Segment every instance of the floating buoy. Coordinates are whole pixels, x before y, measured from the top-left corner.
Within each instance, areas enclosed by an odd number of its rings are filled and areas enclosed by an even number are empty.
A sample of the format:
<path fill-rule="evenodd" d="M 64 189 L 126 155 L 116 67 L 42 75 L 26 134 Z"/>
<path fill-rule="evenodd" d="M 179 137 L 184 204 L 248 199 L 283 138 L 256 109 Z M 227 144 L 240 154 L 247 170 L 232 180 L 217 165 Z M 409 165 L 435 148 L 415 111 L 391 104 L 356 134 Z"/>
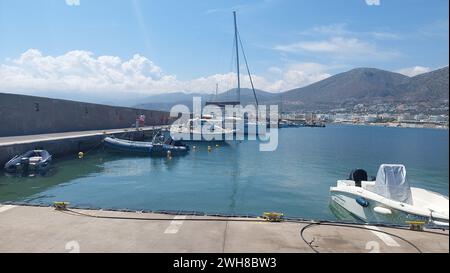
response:
<path fill-rule="evenodd" d="M 218 144 L 216 144 L 217 149 L 219 147 L 221 146 Z"/>
<path fill-rule="evenodd" d="M 83 152 L 79 152 L 78 154 L 78 158 L 81 159 L 84 157 L 84 153 Z"/>
<path fill-rule="evenodd" d="M 191 147 L 195 150 L 196 148 L 195 144 L 194 146 Z"/>
<path fill-rule="evenodd" d="M 212 151 L 212 147 L 210 146 L 208 146 L 208 151 L 211 152 Z"/>
<path fill-rule="evenodd" d="M 168 150 L 167 152 L 167 156 L 170 160 L 172 154 L 170 150 Z"/>

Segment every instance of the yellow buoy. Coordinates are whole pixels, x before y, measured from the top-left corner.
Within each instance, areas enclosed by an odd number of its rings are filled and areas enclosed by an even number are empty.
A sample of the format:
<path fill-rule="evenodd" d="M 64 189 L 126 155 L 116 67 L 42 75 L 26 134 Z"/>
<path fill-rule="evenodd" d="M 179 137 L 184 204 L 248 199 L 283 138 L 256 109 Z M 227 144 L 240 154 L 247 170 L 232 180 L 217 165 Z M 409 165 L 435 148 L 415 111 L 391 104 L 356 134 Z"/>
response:
<path fill-rule="evenodd" d="M 83 152 L 79 152 L 78 155 L 79 159 L 82 159 L 84 157 L 84 153 Z"/>
<path fill-rule="evenodd" d="M 210 146 L 208 146 L 208 151 L 211 152 L 212 151 L 212 147 Z"/>

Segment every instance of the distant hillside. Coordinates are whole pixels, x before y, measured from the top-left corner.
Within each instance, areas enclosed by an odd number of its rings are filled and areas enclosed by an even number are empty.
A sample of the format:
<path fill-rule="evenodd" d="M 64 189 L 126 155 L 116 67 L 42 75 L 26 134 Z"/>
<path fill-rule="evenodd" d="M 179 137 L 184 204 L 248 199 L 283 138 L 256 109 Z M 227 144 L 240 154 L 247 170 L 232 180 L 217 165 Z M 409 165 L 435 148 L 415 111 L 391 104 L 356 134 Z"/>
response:
<path fill-rule="evenodd" d="M 444 68 L 440 69 L 423 74 L 410 78 L 408 82 L 397 87 L 398 93 L 398 97 L 405 101 L 425 102 L 432 101 L 440 101 L 449 99 L 449 66 Z"/>
<path fill-rule="evenodd" d="M 201 94 L 195 93 L 191 94 L 179 92 L 159 95 L 152 96 L 142 100 L 144 103 L 137 104 L 136 107 L 145 109 L 164 110 L 168 111 L 175 105 L 180 104 L 188 106 L 190 108 L 192 107 L 193 97 L 202 97 L 202 104 L 208 101 L 234 101 L 237 99 L 236 88 L 228 91 L 221 93 L 216 96 L 212 94 Z M 259 90 L 256 90 L 257 97 L 259 102 L 262 103 L 272 102 L 277 98 L 277 94 L 267 92 Z M 255 98 L 254 100 L 253 90 L 244 88 L 241 91 L 241 103 L 245 105 L 250 104 L 255 104 Z"/>
<path fill-rule="evenodd" d="M 398 105 L 406 104 L 420 112 L 442 112 L 448 111 L 449 89 L 449 68 L 445 67 L 434 71 L 413 77 L 409 77 L 401 74 L 372 68 L 359 68 L 338 74 L 308 86 L 280 93 L 273 93 L 257 90 L 257 96 L 260 104 L 279 104 L 282 111 L 320 111 L 325 112 L 337 109 L 353 110 L 355 106 L 363 105 L 364 109 L 376 112 L 395 110 Z M 192 96 L 201 96 L 203 102 L 214 100 L 221 101 L 229 101 L 236 100 L 236 89 L 219 94 L 216 99 L 213 95 L 178 93 L 173 93 L 152 96 L 139 100 L 143 102 L 136 107 L 159 110 L 169 110 L 173 105 L 180 104 L 192 106 Z M 241 89 L 241 104 L 254 104 L 255 100 L 251 89 Z"/>
<path fill-rule="evenodd" d="M 448 67 L 410 78 L 401 74 L 370 68 L 360 68 L 339 74 L 305 87 L 292 90 L 285 92 L 282 96 L 283 104 L 286 110 L 300 110 L 311 111 L 320 110 L 327 111 L 337 108 L 344 108 L 348 109 L 358 104 L 372 105 L 377 104 L 426 103 L 430 106 L 439 105 L 446 100 L 448 105 L 449 72 Z"/>

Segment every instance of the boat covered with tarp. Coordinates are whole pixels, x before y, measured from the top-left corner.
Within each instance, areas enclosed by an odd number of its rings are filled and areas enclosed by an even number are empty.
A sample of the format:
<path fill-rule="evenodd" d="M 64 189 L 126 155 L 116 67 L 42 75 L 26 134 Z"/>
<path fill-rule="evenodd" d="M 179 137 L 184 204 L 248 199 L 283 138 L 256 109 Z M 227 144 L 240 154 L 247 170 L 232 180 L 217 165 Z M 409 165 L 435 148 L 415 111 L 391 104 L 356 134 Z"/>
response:
<path fill-rule="evenodd" d="M 357 218 L 369 223 L 387 223 L 394 224 L 423 223 L 448 228 L 449 224 L 449 201 L 448 197 L 431 191 L 426 189 L 411 187 L 407 178 L 405 166 L 398 164 L 382 164 L 379 168 L 377 175 L 373 181 L 368 181 L 367 171 L 358 169 L 351 172 L 349 179 L 345 180 L 338 180 L 336 186 L 330 188 L 331 196 L 332 201 L 341 206 Z"/>

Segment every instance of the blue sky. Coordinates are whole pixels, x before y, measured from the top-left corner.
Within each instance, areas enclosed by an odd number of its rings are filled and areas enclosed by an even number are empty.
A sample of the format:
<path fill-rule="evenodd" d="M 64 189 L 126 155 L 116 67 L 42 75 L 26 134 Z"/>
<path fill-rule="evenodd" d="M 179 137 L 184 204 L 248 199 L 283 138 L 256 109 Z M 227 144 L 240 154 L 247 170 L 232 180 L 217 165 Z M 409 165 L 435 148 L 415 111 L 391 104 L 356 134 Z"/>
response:
<path fill-rule="evenodd" d="M 217 81 L 223 91 L 235 85 L 232 62 L 233 27 L 232 11 L 237 9 L 239 29 L 257 88 L 277 92 L 306 85 L 334 74 L 358 67 L 374 67 L 413 75 L 448 65 L 449 27 L 448 0 L 250 0 L 246 1 L 224 0 L 167 0 L 163 1 L 143 0 L 0 0 L 0 91 L 24 93 L 55 89 L 70 92 L 104 92 L 113 93 L 133 92 L 148 94 L 177 91 L 200 92 L 212 92 Z"/>

